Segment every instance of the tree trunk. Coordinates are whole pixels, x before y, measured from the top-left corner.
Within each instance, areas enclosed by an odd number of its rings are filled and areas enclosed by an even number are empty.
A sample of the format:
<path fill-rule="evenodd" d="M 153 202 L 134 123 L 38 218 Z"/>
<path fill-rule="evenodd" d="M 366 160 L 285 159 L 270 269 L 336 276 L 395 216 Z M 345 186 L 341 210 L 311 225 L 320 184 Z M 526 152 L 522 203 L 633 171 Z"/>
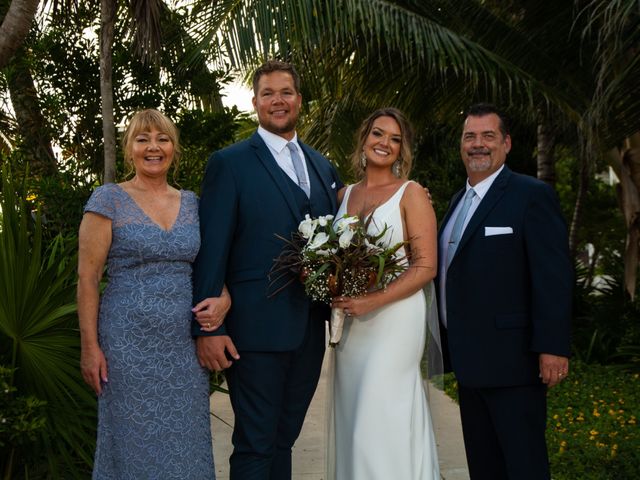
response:
<path fill-rule="evenodd" d="M 47 126 L 47 122 L 41 111 L 34 81 L 28 66 L 29 62 L 28 55 L 25 49 L 20 47 L 12 60 L 5 70 L 6 78 L 12 104 L 16 117 L 20 139 L 19 147 L 25 152 L 29 162 L 31 173 L 36 176 L 53 175 L 57 170 L 57 162 L 53 152 L 50 132 Z"/>
<path fill-rule="evenodd" d="M 569 233 L 569 246 L 571 254 L 571 258 L 575 258 L 577 247 L 577 236 L 588 189 L 589 181 L 589 165 L 587 159 L 582 159 L 580 166 L 579 181 L 578 190 Z"/>
<path fill-rule="evenodd" d="M 116 141 L 113 102 L 112 67 L 112 51 L 114 36 L 114 26 L 117 7 L 117 0 L 101 0 L 100 61 L 100 83 L 102 110 L 102 115 L 104 150 L 104 183 L 115 183 L 116 147 Z"/>
<path fill-rule="evenodd" d="M 626 244 L 623 258 L 624 264 L 624 288 L 633 300 L 636 291 L 638 264 L 640 257 L 640 131 L 626 139 L 623 150 L 613 149 L 606 153 L 607 162 L 614 168 L 620 181 L 617 191 L 620 206 L 624 215 L 627 232 Z"/>
<path fill-rule="evenodd" d="M 8 10 L 0 26 L 0 69 L 3 69 L 9 62 L 23 42 L 28 33 L 39 4 L 39 0 L 12 0 Z"/>
<path fill-rule="evenodd" d="M 542 121 L 538 124 L 537 131 L 537 178 L 543 181 L 554 187 L 556 182 L 554 149 L 555 143 L 555 137 L 552 126 L 547 121 Z"/>

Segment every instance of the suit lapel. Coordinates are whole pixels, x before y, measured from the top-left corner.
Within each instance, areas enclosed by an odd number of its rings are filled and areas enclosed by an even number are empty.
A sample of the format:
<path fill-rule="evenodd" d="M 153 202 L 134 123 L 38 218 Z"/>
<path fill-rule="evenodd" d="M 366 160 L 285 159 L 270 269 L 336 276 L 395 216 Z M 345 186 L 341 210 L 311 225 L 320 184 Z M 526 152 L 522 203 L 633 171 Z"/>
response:
<path fill-rule="evenodd" d="M 508 183 L 509 178 L 513 173 L 505 166 L 503 170 L 494 181 L 471 218 L 465 229 L 456 252 L 456 256 L 463 249 L 465 245 L 474 234 L 490 211 L 503 195 Z"/>
<path fill-rule="evenodd" d="M 290 209 L 293 216 L 298 220 L 300 216 L 300 212 L 294 196 L 290 189 L 285 176 L 286 175 L 279 166 L 270 151 L 268 147 L 256 131 L 250 139 L 250 144 L 255 151 L 256 155 L 265 168 L 284 197 Z"/>

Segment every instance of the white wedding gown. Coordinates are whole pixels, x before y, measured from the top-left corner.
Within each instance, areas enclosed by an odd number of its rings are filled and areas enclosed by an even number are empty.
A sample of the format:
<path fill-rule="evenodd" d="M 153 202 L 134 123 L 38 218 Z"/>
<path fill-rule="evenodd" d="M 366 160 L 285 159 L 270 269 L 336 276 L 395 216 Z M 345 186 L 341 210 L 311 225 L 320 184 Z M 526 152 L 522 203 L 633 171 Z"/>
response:
<path fill-rule="evenodd" d="M 422 289 L 407 298 L 387 305 L 364 316 L 346 318 L 343 335 L 335 351 L 335 369 L 333 391 L 333 420 L 330 425 L 328 477 L 338 480 L 440 480 L 435 439 L 420 367 L 426 332 L 425 297 Z M 369 231 L 376 234 L 386 225 L 390 227 L 386 239 L 392 244 L 403 240 L 403 228 L 400 207 L 400 202 L 408 181 L 387 201 L 375 209 Z M 336 218 L 344 216 L 352 186 L 348 186 Z"/>

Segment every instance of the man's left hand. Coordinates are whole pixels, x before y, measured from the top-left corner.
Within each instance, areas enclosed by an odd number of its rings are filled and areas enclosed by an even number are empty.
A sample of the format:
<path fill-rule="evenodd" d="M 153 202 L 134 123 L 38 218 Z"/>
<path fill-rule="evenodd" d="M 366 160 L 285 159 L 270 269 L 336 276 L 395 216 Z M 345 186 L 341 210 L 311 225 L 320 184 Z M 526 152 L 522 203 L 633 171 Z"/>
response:
<path fill-rule="evenodd" d="M 567 377 L 569 369 L 569 361 L 567 357 L 544 353 L 539 354 L 539 362 L 540 376 L 543 382 L 550 388 L 555 386 L 562 380 Z"/>

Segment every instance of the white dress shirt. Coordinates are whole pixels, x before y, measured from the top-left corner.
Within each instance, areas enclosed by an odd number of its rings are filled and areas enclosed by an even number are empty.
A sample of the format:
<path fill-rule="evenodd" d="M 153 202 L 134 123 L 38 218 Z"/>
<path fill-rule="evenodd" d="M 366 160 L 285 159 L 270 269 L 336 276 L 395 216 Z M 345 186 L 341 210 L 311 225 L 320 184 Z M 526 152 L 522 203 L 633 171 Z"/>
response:
<path fill-rule="evenodd" d="M 292 142 L 296 147 L 301 159 L 305 159 L 305 156 L 297 141 L 297 133 L 295 133 L 293 139 L 289 141 L 280 136 L 268 131 L 261 126 L 259 126 L 257 131 L 268 147 L 274 158 L 282 170 L 292 179 L 294 183 L 298 184 L 298 178 L 294 169 L 290 151 L 287 147 L 288 142 Z M 306 159 L 302 163 L 304 170 L 305 179 L 308 185 L 310 185 Z"/>
<path fill-rule="evenodd" d="M 456 219 L 462 207 L 463 202 L 459 201 L 451 215 L 440 236 L 439 253 L 441 256 L 439 270 L 439 279 L 440 316 L 444 325 L 447 326 L 446 315 L 446 292 L 445 287 L 446 283 L 447 263 L 447 256 L 452 229 Z M 504 165 L 488 177 L 472 187 L 467 179 L 465 193 L 472 188 L 476 194 L 473 199 L 462 228 L 461 238 L 470 220 L 473 216 L 479 205 L 497 177 L 503 169 Z"/>

